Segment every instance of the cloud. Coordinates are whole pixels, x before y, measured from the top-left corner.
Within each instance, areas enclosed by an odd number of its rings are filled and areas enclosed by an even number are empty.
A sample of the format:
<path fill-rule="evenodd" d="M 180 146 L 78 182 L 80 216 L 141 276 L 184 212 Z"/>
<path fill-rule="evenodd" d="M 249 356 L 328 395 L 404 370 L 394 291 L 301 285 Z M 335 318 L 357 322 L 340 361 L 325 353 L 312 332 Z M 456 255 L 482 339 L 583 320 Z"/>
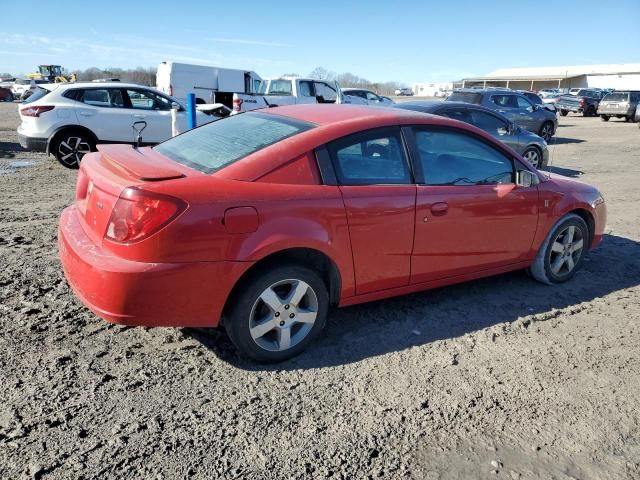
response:
<path fill-rule="evenodd" d="M 289 47 L 292 45 L 282 43 L 270 42 L 257 40 L 243 39 L 223 38 L 217 37 L 204 39 L 214 42 L 228 43 L 241 44 L 262 46 L 279 47 Z"/>

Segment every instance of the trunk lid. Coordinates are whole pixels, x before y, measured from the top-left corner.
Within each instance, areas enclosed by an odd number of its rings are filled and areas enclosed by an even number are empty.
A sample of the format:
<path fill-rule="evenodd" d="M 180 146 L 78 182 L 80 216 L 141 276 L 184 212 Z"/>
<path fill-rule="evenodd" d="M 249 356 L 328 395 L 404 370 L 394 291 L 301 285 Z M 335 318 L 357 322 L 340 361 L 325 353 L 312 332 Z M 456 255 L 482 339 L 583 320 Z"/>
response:
<path fill-rule="evenodd" d="M 178 179 L 186 176 L 188 169 L 147 148 L 135 149 L 128 145 L 100 145 L 97 152 L 86 155 L 82 160 L 76 186 L 76 203 L 85 232 L 95 245 L 102 245 L 104 235 L 115 204 L 124 189 L 131 186 L 139 186 L 145 183 Z"/>

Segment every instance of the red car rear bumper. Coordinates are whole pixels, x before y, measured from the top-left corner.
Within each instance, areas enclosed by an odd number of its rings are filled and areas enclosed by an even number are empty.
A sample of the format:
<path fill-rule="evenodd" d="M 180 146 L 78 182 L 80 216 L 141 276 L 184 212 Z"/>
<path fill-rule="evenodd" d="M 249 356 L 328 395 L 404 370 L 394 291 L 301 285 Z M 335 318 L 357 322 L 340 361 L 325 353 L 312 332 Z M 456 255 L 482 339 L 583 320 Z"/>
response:
<path fill-rule="evenodd" d="M 217 326 L 226 300 L 234 284 L 251 263 L 243 262 L 144 263 L 120 258 L 92 243 L 79 222 L 77 209 L 72 205 L 63 211 L 60 221 L 58 235 L 59 256 L 67 279 L 73 290 L 85 305 L 101 318 L 114 323 L 136 326 Z"/>

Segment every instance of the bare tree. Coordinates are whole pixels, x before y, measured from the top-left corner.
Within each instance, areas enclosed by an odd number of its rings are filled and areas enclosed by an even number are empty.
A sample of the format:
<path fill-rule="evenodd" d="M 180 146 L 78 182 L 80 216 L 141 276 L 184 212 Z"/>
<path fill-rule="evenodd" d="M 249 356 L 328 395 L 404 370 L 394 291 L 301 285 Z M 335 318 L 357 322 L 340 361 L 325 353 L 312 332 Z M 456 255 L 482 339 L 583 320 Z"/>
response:
<path fill-rule="evenodd" d="M 321 80 L 330 80 L 334 79 L 335 75 L 335 72 L 332 72 L 323 67 L 316 67 L 309 75 L 309 77 L 314 79 Z"/>

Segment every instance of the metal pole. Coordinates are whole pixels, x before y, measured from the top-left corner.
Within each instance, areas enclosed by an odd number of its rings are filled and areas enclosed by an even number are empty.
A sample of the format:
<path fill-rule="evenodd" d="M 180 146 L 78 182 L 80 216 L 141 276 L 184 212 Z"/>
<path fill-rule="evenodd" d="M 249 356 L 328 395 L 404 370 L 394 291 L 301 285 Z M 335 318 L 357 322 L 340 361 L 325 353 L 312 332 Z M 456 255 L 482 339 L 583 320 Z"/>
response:
<path fill-rule="evenodd" d="M 179 133 L 178 127 L 177 124 L 177 116 L 178 108 L 176 107 L 171 109 L 171 119 L 172 133 L 172 137 L 178 135 Z"/>
<path fill-rule="evenodd" d="M 196 127 L 196 108 L 195 93 L 187 93 L 187 107 L 188 125 L 188 129 L 192 129 Z"/>

